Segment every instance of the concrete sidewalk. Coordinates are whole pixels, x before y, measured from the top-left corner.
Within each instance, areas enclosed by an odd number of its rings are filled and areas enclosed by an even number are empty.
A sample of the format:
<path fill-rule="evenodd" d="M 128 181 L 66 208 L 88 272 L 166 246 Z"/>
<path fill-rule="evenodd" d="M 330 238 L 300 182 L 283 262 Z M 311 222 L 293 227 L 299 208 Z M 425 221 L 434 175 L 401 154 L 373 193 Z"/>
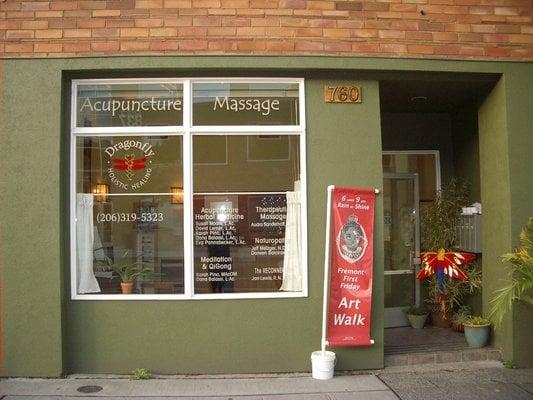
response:
<path fill-rule="evenodd" d="M 217 400 L 237 398 L 241 400 L 386 400 L 398 400 L 397 396 L 377 377 L 371 374 L 338 376 L 333 379 L 325 381 L 315 380 L 307 374 L 303 375 L 280 375 L 260 377 L 169 377 L 139 381 L 133 381 L 126 378 L 85 378 L 71 377 L 67 379 L 9 379 L 0 381 L 0 395 L 2 400 L 17 400 L 26 399 L 30 400 L 109 399 L 117 400 L 126 399 L 136 399 L 167 400 L 172 399 Z M 85 386 L 98 386 L 102 388 L 100 391 L 88 394 L 79 393 L 78 389 Z"/>
<path fill-rule="evenodd" d="M 353 375 L 338 375 L 327 381 L 315 380 L 308 374 L 217 376 L 164 376 L 142 381 L 133 381 L 123 376 L 89 376 L 73 375 L 65 379 L 0 379 L 0 400 L 69 400 L 92 399 L 127 400 L 141 399 L 160 400 L 183 399 L 200 400 L 379 400 L 478 400 L 533 400 L 533 369 L 506 369 L 498 361 L 479 361 L 444 364 L 431 364 L 395 367 Z M 85 394 L 79 391 L 83 386 L 100 390 Z"/>
<path fill-rule="evenodd" d="M 477 362 L 465 362 L 445 364 L 421 365 L 406 367 L 393 367 L 377 372 L 377 376 L 393 390 L 397 396 L 403 400 L 494 400 L 533 400 L 533 369 L 512 369 L 504 368 L 500 362 L 492 361 L 479 361 Z"/>

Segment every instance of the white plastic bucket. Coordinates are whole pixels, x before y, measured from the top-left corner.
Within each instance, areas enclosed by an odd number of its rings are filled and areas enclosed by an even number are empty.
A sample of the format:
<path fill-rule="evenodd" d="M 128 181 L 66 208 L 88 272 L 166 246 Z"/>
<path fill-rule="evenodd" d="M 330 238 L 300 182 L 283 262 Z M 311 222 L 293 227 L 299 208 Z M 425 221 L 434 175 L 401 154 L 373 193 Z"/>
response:
<path fill-rule="evenodd" d="M 325 380 L 333 378 L 334 372 L 334 367 L 336 359 L 335 353 L 330 351 L 315 351 L 311 353 L 312 369 L 312 377 L 315 379 Z"/>

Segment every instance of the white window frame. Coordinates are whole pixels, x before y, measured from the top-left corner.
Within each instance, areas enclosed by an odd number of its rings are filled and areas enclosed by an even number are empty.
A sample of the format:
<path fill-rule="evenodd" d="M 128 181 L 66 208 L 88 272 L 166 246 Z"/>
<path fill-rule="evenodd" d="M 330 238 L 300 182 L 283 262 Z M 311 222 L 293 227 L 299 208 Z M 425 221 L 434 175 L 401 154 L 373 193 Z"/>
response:
<path fill-rule="evenodd" d="M 131 78 L 109 79 L 74 79 L 71 84 L 70 177 L 70 282 L 72 300 L 198 300 L 296 298 L 308 297 L 307 227 L 306 164 L 305 85 L 304 78 Z M 301 244 L 302 292 L 263 292 L 194 294 L 193 187 L 192 141 L 194 135 L 260 135 L 298 135 L 300 148 L 301 222 Z M 182 136 L 183 181 L 184 199 L 183 209 L 184 233 L 184 294 L 77 294 L 76 241 L 76 141 L 78 137 L 129 136 L 133 134 L 148 136 Z M 288 83 L 299 84 L 299 125 L 251 126 L 242 125 L 234 126 L 192 126 L 193 84 L 206 82 L 229 83 Z M 77 89 L 79 85 L 120 84 L 178 83 L 183 85 L 183 126 L 112 127 L 77 127 Z M 140 193 L 148 195 L 156 193 Z"/>

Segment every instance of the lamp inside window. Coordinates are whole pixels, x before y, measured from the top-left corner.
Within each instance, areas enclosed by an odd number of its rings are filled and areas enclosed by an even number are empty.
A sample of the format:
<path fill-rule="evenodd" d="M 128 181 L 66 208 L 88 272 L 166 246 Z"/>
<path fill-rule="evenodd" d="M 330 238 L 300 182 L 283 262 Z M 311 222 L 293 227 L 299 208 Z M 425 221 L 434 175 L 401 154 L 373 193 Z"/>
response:
<path fill-rule="evenodd" d="M 171 196 L 171 204 L 183 204 L 183 188 L 181 187 L 172 187 L 170 188 Z"/>
<path fill-rule="evenodd" d="M 109 185 L 104 183 L 100 183 L 95 185 L 93 189 L 93 193 L 95 196 L 95 200 L 98 202 L 107 202 L 108 200 L 109 189 Z"/>

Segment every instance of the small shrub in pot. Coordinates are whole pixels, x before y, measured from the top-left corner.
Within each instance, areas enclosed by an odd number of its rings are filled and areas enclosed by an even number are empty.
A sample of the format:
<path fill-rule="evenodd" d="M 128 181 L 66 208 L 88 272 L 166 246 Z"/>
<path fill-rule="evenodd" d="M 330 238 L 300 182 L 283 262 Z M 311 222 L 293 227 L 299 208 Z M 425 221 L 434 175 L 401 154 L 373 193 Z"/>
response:
<path fill-rule="evenodd" d="M 424 326 L 426 321 L 429 314 L 428 310 L 423 307 L 419 307 L 413 306 L 405 311 L 408 319 L 412 327 L 416 329 L 422 329 Z"/>
<path fill-rule="evenodd" d="M 487 344 L 490 334 L 491 322 L 487 319 L 483 318 L 479 316 L 472 316 L 463 322 L 464 327 L 465 337 L 469 346 L 474 348 L 478 348 L 483 347 Z"/>

